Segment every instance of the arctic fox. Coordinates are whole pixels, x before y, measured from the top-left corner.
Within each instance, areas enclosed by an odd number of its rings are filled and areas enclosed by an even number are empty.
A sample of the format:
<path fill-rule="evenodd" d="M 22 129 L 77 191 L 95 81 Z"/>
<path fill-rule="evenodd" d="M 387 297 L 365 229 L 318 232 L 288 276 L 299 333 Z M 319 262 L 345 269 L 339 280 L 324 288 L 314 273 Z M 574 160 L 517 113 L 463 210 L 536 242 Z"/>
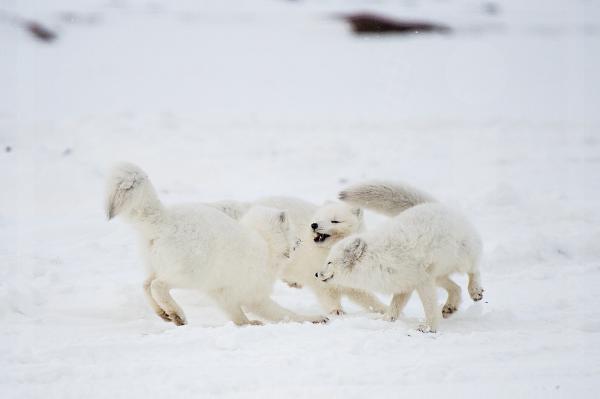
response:
<path fill-rule="evenodd" d="M 283 267 L 281 278 L 290 285 L 299 288 L 303 286 L 309 287 L 315 294 L 319 303 L 326 312 L 339 315 L 344 313 L 341 306 L 341 299 L 344 295 L 354 302 L 367 309 L 384 314 L 388 308 L 379 301 L 377 297 L 363 290 L 344 287 L 335 287 L 317 280 L 314 276 L 322 267 L 330 248 L 334 243 L 347 236 L 363 230 L 363 214 L 361 209 L 338 202 L 327 202 L 322 207 L 300 199 L 288 197 L 267 197 L 254 202 L 254 204 L 285 210 L 288 214 L 292 230 L 296 235 L 300 244 L 292 255 L 289 263 Z M 235 219 L 239 219 L 250 208 L 251 204 L 242 202 L 230 201 L 220 201 L 206 204 L 220 210 Z"/>
<path fill-rule="evenodd" d="M 185 205 L 166 207 L 160 202 L 148 177 L 139 167 L 131 164 L 119 164 L 113 170 L 108 180 L 107 213 L 109 219 L 121 214 L 140 234 L 148 276 L 144 283 L 144 290 L 151 307 L 160 317 L 177 325 L 187 324 L 184 313 L 170 295 L 170 288 L 200 289 L 212 298 L 235 324 L 240 325 L 262 323 L 247 318 L 245 311 L 250 311 L 268 320 L 274 321 L 325 322 L 327 318 L 319 316 L 301 316 L 280 306 L 270 298 L 272 287 L 277 275 L 275 271 L 281 256 L 289 255 L 290 248 L 285 245 L 288 238 L 288 223 L 286 214 L 278 211 L 275 217 L 264 210 L 258 210 L 240 223 L 213 208 L 202 205 Z M 270 240 L 265 240 L 258 231 L 248 226 L 259 225 L 259 230 L 268 228 Z"/>
<path fill-rule="evenodd" d="M 432 196 L 405 183 L 393 183 L 378 181 L 371 181 L 352 186 L 339 193 L 339 197 L 341 200 L 357 206 L 363 206 L 371 209 L 388 216 L 396 216 L 407 209 L 418 204 L 437 202 Z M 447 300 L 442 310 L 443 317 L 447 318 L 458 310 L 461 300 L 461 291 L 460 286 L 455 283 L 448 277 L 441 277 L 436 280 L 438 285 L 446 290 L 448 295 Z M 392 314 L 385 315 L 388 319 L 395 320 L 408 300 L 410 295 L 405 298 L 405 302 L 400 308 L 396 307 L 389 308 Z"/>
<path fill-rule="evenodd" d="M 482 299 L 483 290 L 480 283 L 479 262 L 482 246 L 479 235 L 472 225 L 459 213 L 431 200 L 429 196 L 416 190 L 413 202 L 422 202 L 406 209 L 404 198 L 408 186 L 389 183 L 368 183 L 354 186 L 340 193 L 340 198 L 353 204 L 358 204 L 389 215 L 398 214 L 379 228 L 368 232 L 347 237 L 333 246 L 324 266 L 325 270 L 316 274 L 317 278 L 323 282 L 393 294 L 392 302 L 385 318 L 395 320 L 409 298 L 412 291 L 416 289 L 422 301 L 426 316 L 426 325 L 419 327 L 423 331 L 437 331 L 440 313 L 437 306 L 436 283 L 450 291 L 447 306 L 457 306 L 460 299 L 460 288 L 448 278 L 449 273 L 458 272 L 469 273 L 469 294 L 474 301 Z"/>

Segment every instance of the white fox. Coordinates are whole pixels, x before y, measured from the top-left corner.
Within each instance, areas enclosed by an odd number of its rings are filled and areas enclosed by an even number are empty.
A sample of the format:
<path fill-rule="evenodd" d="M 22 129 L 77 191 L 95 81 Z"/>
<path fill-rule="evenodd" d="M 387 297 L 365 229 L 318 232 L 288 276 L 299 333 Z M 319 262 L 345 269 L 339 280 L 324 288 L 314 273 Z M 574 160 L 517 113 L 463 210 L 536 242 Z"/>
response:
<path fill-rule="evenodd" d="M 152 185 L 146 174 L 137 166 L 125 163 L 115 166 L 108 180 L 107 212 L 109 220 L 118 215 L 125 218 L 140 234 L 148 276 L 144 283 L 144 290 L 151 307 L 160 317 L 177 325 L 186 324 L 186 318 L 181 308 L 170 295 L 170 289 L 175 288 L 199 289 L 212 298 L 236 325 L 262 324 L 247 318 L 245 311 L 250 311 L 270 321 L 298 321 L 325 322 L 327 318 L 320 316 L 301 316 L 278 305 L 270 297 L 280 259 L 289 255 L 287 215 L 279 211 L 260 209 L 239 223 L 221 212 L 203 205 L 180 205 L 167 208 L 160 202 Z M 249 226 L 259 226 L 259 232 Z M 261 233 L 270 240 L 265 240 Z"/>
<path fill-rule="evenodd" d="M 291 227 L 301 243 L 292 255 L 290 262 L 285 265 L 281 274 L 281 278 L 290 285 L 299 288 L 305 286 L 311 289 L 315 294 L 319 303 L 326 312 L 338 315 L 343 314 L 341 299 L 344 295 L 354 302 L 369 310 L 384 314 L 388 307 L 381 303 L 376 296 L 363 290 L 326 284 L 315 278 L 315 273 L 321 270 L 330 248 L 334 243 L 347 236 L 363 230 L 363 214 L 361 209 L 338 202 L 328 202 L 321 206 L 316 205 L 297 198 L 283 197 L 267 197 L 251 203 L 285 210 L 289 216 Z M 250 207 L 250 203 L 231 201 L 221 201 L 208 204 L 236 219 L 241 218 Z"/>
<path fill-rule="evenodd" d="M 427 320 L 425 325 L 419 328 L 423 331 L 437 331 L 440 313 L 437 304 L 435 285 L 440 285 L 448 290 L 449 296 L 445 308 L 450 314 L 457 309 L 460 298 L 460 287 L 447 277 L 454 272 L 469 273 L 469 293 L 474 301 L 482 299 L 483 290 L 480 282 L 479 263 L 482 247 L 480 237 L 472 225 L 459 213 L 433 201 L 431 197 L 406 185 L 382 182 L 371 182 L 350 187 L 340 193 L 340 199 L 390 215 L 397 215 L 379 228 L 368 232 L 347 237 L 333 246 L 322 271 L 315 276 L 323 282 L 393 294 L 392 302 L 385 318 L 395 320 L 409 298 L 412 291 L 416 289 L 422 301 Z M 406 192 L 413 192 L 412 199 L 407 201 Z"/>

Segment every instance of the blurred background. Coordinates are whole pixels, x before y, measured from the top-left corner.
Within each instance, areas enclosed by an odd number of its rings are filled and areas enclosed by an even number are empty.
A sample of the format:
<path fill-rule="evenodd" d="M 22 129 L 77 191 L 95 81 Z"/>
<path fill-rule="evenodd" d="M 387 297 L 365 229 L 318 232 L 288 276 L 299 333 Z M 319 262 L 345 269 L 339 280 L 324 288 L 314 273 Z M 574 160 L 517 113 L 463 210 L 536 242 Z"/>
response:
<path fill-rule="evenodd" d="M 0 294 L 2 397 L 37 395 L 45 391 L 85 393 L 88 378 L 101 379 L 112 395 L 132 376 L 148 378 L 132 393 L 171 392 L 175 385 L 189 393 L 305 392 L 310 383 L 319 395 L 350 387 L 356 393 L 402 387 L 409 393 L 425 384 L 436 393 L 430 375 L 460 391 L 467 380 L 487 386 L 513 379 L 515 391 L 539 394 L 558 385 L 583 394 L 594 386 L 593 371 L 598 372 L 600 320 L 595 292 L 600 282 L 600 112 L 600 3 L 590 0 L 269 0 L 210 1 L 84 0 L 0 0 Z M 335 357 L 312 352 L 313 330 L 267 329 L 270 339 L 297 343 L 282 356 L 280 347 L 264 346 L 257 333 L 228 326 L 212 331 L 201 324 L 223 326 L 224 318 L 206 301 L 185 293 L 178 294 L 190 315 L 190 325 L 176 331 L 154 319 L 141 294 L 142 265 L 135 251 L 135 235 L 124 223 L 105 223 L 104 180 L 111 163 L 124 160 L 137 163 L 148 172 L 165 203 L 231 199 L 248 200 L 269 195 L 293 195 L 317 203 L 334 198 L 343 186 L 368 178 L 406 181 L 465 211 L 481 231 L 486 245 L 483 271 L 491 302 L 461 315 L 435 348 L 445 356 L 411 362 L 415 366 L 383 384 L 381 372 L 398 353 L 378 346 L 381 341 L 394 346 L 410 324 L 390 327 L 379 320 L 334 321 L 324 335 L 354 337 L 341 342 Z M 235 350 L 246 347 L 244 360 L 269 359 L 261 366 L 288 388 L 273 388 L 272 382 L 255 375 L 253 383 L 224 381 L 222 368 L 193 364 L 203 378 L 189 382 L 173 362 L 168 381 L 157 385 L 159 369 L 147 368 L 147 345 L 166 355 L 177 344 L 190 356 L 216 356 L 220 365 L 245 373 Z M 276 286 L 278 301 L 306 312 L 319 310 L 310 294 Z M 460 338 L 467 333 L 487 371 L 468 369 L 474 349 Z M 338 360 L 364 368 L 330 374 Z M 403 356 L 421 360 L 421 348 L 400 346 Z M 103 356 L 123 344 L 120 363 Z M 408 316 L 420 317 L 420 305 L 412 299 Z M 521 375 L 533 375 L 535 383 L 519 385 Z M 140 331 L 150 331 L 150 342 L 140 343 Z M 202 335 L 205 346 L 189 348 Z M 368 214 L 370 227 L 382 220 Z M 447 375 L 449 364 L 460 369 Z"/>

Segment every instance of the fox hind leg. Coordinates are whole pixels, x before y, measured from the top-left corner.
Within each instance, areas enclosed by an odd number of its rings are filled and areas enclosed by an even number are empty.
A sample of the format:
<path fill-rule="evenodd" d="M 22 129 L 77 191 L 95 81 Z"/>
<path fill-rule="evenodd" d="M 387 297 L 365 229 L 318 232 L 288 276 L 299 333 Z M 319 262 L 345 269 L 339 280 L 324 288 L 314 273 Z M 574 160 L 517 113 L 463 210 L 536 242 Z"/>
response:
<path fill-rule="evenodd" d="M 394 295 L 390 304 L 387 311 L 384 316 L 384 319 L 391 322 L 395 321 L 406 305 L 411 296 L 412 292 L 406 293 L 400 293 Z"/>
<path fill-rule="evenodd" d="M 436 287 L 433 281 L 430 281 L 416 288 L 421 300 L 425 313 L 426 319 L 426 324 L 419 327 L 419 330 L 423 332 L 436 332 L 437 330 L 441 313 L 437 304 Z"/>
<path fill-rule="evenodd" d="M 251 308 L 252 311 L 268 320 L 276 322 L 286 321 L 287 320 L 297 322 L 304 322 L 308 321 L 314 323 L 323 323 L 327 321 L 327 318 L 322 316 L 308 316 L 300 315 L 285 308 L 278 304 L 270 298 L 266 298 L 261 301 L 254 304 Z"/>
<path fill-rule="evenodd" d="M 388 310 L 386 305 L 385 305 L 374 295 L 368 292 L 362 290 L 354 289 L 349 289 L 344 291 L 348 298 L 359 305 L 366 309 L 377 313 L 384 314 Z"/>
<path fill-rule="evenodd" d="M 150 295 L 167 315 L 169 319 L 179 326 L 187 323 L 182 309 L 174 300 L 170 294 L 170 287 L 165 282 L 158 279 L 155 279 L 150 282 Z"/>
<path fill-rule="evenodd" d="M 151 275 L 144 281 L 143 285 L 144 293 L 149 304 L 156 314 L 165 321 L 170 322 L 172 321 L 166 311 L 162 308 L 160 306 L 156 301 L 152 295 L 151 288 L 151 284 L 154 279 L 155 281 L 155 276 Z"/>
<path fill-rule="evenodd" d="M 447 291 L 448 295 L 447 301 L 442 309 L 442 314 L 444 318 L 447 318 L 455 312 L 457 311 L 460 304 L 461 298 L 461 289 L 459 285 L 458 285 L 447 276 L 439 277 L 436 281 L 437 285 L 443 288 Z"/>

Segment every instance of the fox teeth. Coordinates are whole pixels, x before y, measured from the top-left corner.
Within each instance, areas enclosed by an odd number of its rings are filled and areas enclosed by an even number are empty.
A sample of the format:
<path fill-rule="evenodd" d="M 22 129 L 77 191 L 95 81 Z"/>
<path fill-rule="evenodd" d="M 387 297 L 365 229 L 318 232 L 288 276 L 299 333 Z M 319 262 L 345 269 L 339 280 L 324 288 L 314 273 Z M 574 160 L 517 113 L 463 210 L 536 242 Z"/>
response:
<path fill-rule="evenodd" d="M 326 240 L 330 235 L 321 233 L 316 233 L 316 235 L 314 239 L 315 242 L 322 242 Z"/>

